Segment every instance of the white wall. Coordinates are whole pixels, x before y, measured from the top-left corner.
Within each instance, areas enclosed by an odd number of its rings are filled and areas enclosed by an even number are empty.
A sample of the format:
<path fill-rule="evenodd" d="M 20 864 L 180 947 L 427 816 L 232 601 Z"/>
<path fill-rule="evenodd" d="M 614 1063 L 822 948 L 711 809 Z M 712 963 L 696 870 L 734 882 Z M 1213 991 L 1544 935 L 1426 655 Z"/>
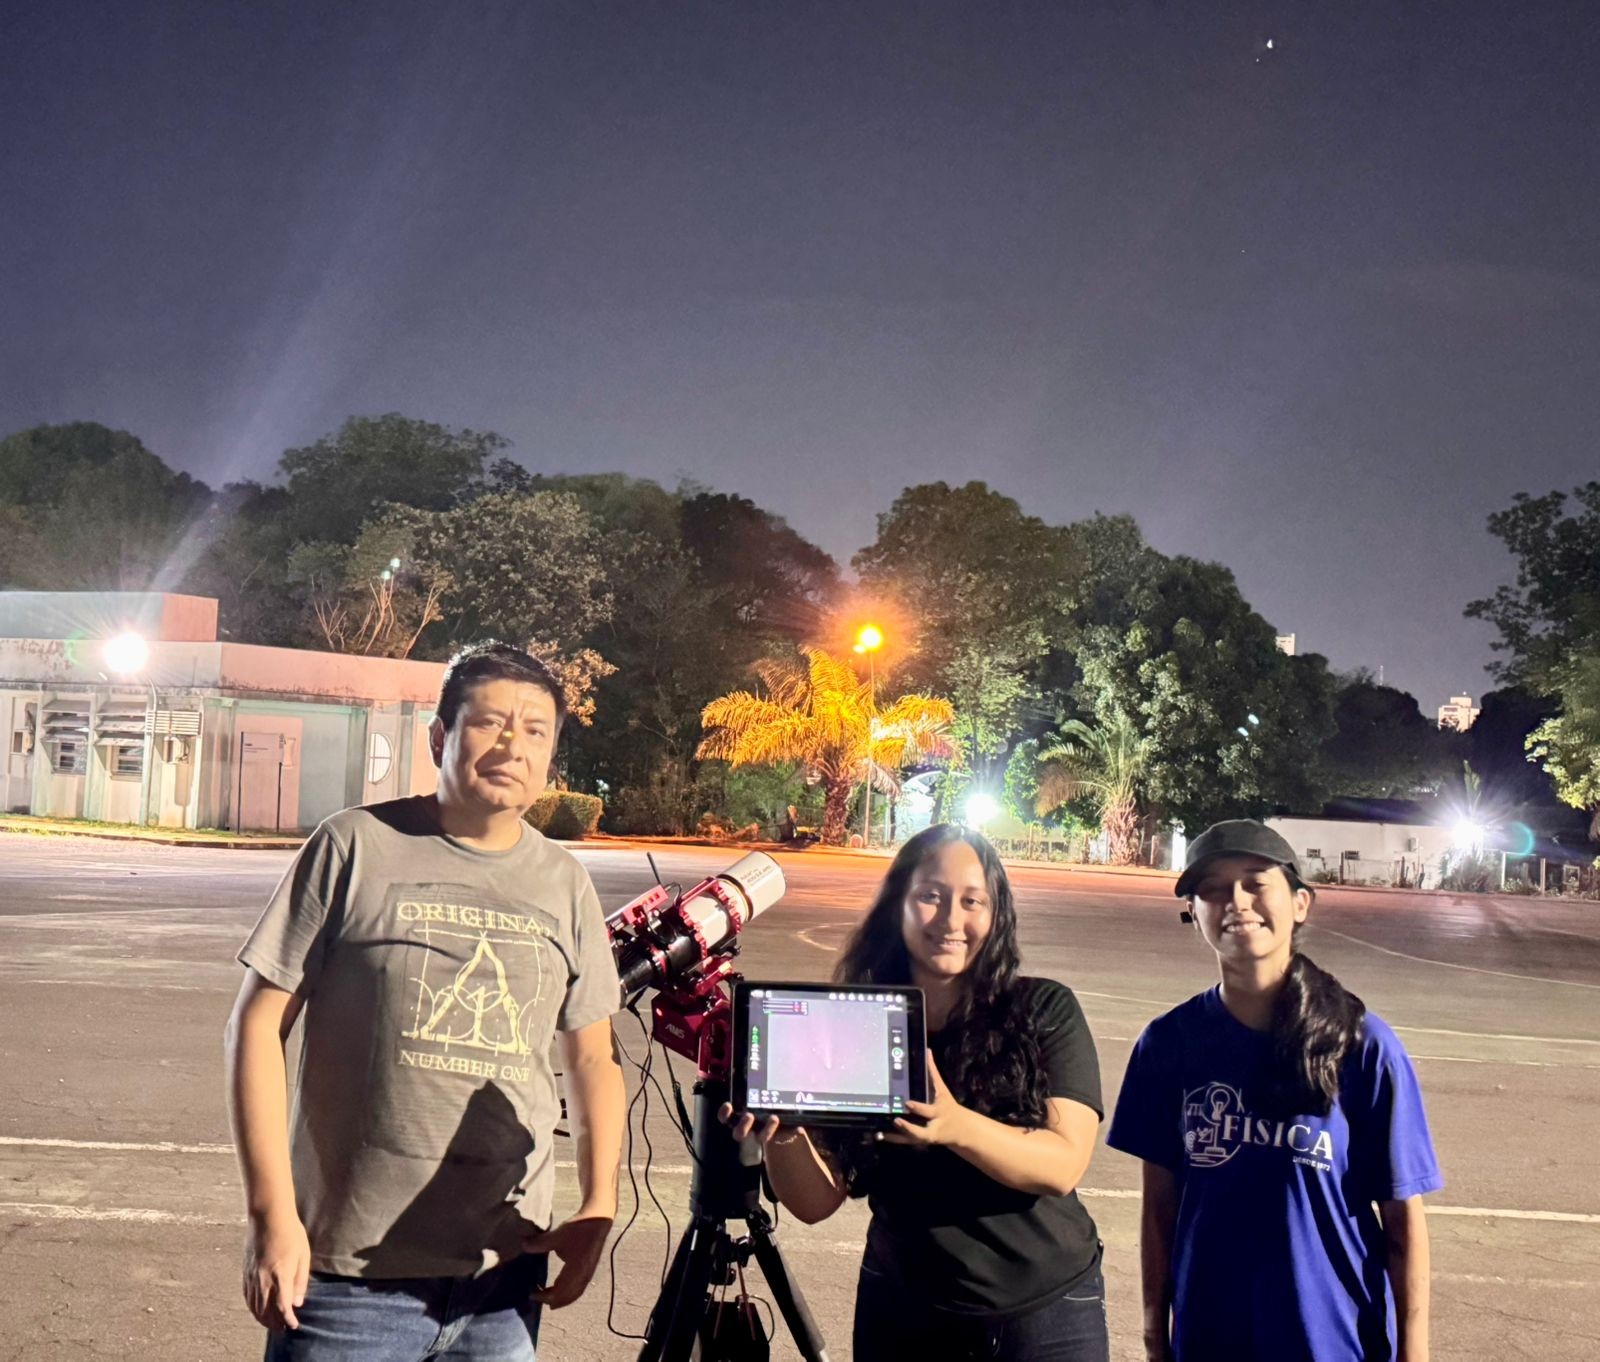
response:
<path fill-rule="evenodd" d="M 1413 884 L 1419 871 L 1426 875 L 1424 884 L 1436 882 L 1441 859 L 1453 848 L 1452 829 L 1435 825 L 1360 822 L 1348 820 L 1285 817 L 1265 819 L 1267 825 L 1281 834 L 1293 847 L 1303 873 L 1310 877 L 1323 870 L 1338 872 L 1350 852 L 1356 852 L 1356 866 L 1346 877 L 1362 881 L 1380 878 L 1385 866 L 1397 871 L 1403 861 Z"/>
<path fill-rule="evenodd" d="M 12 751 L 20 743 L 25 750 L 27 745 L 27 706 L 38 701 L 37 692 L 0 692 L 0 756 L 0 812 L 26 812 L 31 804 L 32 753 L 28 750 Z"/>

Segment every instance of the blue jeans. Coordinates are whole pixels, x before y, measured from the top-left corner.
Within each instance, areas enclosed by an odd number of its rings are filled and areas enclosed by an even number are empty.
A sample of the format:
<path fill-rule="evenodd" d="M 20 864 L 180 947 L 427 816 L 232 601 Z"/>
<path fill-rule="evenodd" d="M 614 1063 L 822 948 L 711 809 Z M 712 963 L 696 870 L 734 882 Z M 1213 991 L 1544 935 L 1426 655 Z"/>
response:
<path fill-rule="evenodd" d="M 304 1305 L 296 1310 L 300 1328 L 269 1334 L 265 1362 L 535 1362 L 541 1308 L 530 1295 L 546 1281 L 547 1260 L 544 1255 L 524 1255 L 476 1277 L 375 1280 L 312 1273 Z"/>
<path fill-rule="evenodd" d="M 956 1362 L 1109 1362 L 1109 1344 L 1102 1273 L 1098 1264 L 1068 1290 L 1022 1315 L 989 1319 L 952 1314 L 929 1306 L 926 1295 L 919 1296 L 896 1285 L 889 1277 L 864 1265 L 859 1279 L 853 1334 L 853 1353 L 858 1362 Z"/>

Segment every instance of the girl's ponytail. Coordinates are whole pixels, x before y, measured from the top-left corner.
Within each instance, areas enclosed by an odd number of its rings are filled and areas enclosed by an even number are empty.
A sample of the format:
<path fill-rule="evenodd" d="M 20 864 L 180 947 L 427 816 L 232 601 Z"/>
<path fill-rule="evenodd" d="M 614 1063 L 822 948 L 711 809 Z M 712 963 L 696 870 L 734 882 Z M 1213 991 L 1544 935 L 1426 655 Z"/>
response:
<path fill-rule="evenodd" d="M 1296 949 L 1274 1009 L 1273 1030 L 1277 1064 L 1273 1105 L 1285 1114 L 1327 1115 L 1337 1097 L 1341 1064 L 1359 1039 L 1366 1008 L 1364 1002 Z M 1292 889 L 1308 888 L 1287 867 Z"/>

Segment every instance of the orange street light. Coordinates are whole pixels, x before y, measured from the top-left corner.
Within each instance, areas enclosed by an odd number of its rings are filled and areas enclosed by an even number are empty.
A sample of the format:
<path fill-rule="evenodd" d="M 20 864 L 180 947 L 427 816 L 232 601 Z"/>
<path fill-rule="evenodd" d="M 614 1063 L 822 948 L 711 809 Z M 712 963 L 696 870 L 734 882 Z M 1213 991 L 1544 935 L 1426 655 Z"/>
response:
<path fill-rule="evenodd" d="M 867 655 L 869 662 L 869 700 L 875 712 L 875 659 L 873 655 L 882 647 L 884 640 L 883 632 L 874 624 L 866 624 L 858 630 L 854 652 Z M 871 837 L 871 735 L 869 731 L 867 770 L 864 786 L 863 847 L 870 847 Z"/>

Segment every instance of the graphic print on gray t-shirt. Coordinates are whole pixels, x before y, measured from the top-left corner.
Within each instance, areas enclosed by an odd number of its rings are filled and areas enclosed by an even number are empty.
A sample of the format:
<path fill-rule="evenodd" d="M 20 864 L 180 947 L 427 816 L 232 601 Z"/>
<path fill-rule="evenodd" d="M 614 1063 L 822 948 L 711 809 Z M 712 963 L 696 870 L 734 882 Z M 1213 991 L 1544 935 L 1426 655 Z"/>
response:
<path fill-rule="evenodd" d="M 526 903 L 520 907 L 461 884 L 420 884 L 390 889 L 379 945 L 402 938 L 400 984 L 391 1063 L 400 1070 L 444 1076 L 440 1081 L 402 1074 L 374 1084 L 374 1096 L 387 1099 L 388 1109 L 375 1124 L 395 1152 L 423 1157 L 441 1157 L 454 1137 L 460 1097 L 451 1089 L 465 1079 L 475 1086 L 487 1080 L 522 1087 L 534 1084 L 534 1057 L 547 1052 L 572 966 L 562 952 L 556 917 Z"/>
<path fill-rule="evenodd" d="M 239 958 L 270 980 L 305 996 L 302 1055 L 290 1143 L 296 1191 L 318 1271 L 380 1278 L 470 1274 L 517 1250 L 521 1235 L 548 1224 L 553 1188 L 552 1136 L 560 1102 L 548 1054 L 556 1029 L 574 1030 L 609 1015 L 617 1005 L 617 983 L 599 901 L 576 859 L 527 828 L 520 845 L 505 853 L 485 853 L 443 836 L 421 818 L 422 800 L 336 814 L 308 840 Z"/>

